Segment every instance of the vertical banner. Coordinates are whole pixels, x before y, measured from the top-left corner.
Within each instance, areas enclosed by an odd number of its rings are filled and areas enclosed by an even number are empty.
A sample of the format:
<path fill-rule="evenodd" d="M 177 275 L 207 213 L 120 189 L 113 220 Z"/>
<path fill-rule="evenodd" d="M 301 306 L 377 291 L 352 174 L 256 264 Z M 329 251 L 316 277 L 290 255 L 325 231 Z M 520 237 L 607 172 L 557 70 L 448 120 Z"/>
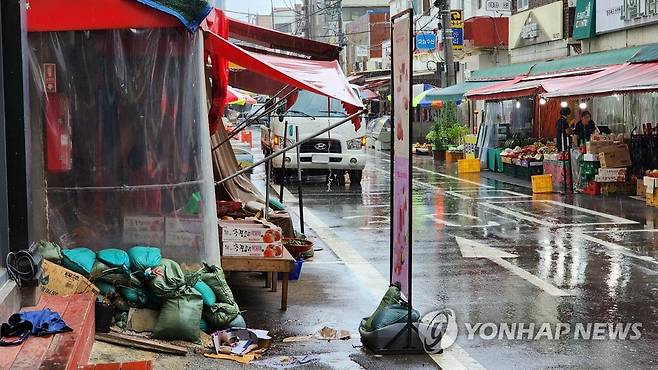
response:
<path fill-rule="evenodd" d="M 450 10 L 450 23 L 452 35 L 452 42 L 453 50 L 460 51 L 464 49 L 463 40 L 463 10 Z"/>
<path fill-rule="evenodd" d="M 402 294 L 410 300 L 411 290 L 411 229 L 411 127 L 410 115 L 412 72 L 413 68 L 411 56 L 413 40 L 412 23 L 413 11 L 409 9 L 399 14 L 392 19 L 392 82 L 393 120 L 394 124 L 393 139 L 393 159 L 391 167 L 392 175 L 392 204 L 391 215 L 392 223 L 391 242 L 392 246 L 391 267 L 391 283 L 400 283 Z"/>

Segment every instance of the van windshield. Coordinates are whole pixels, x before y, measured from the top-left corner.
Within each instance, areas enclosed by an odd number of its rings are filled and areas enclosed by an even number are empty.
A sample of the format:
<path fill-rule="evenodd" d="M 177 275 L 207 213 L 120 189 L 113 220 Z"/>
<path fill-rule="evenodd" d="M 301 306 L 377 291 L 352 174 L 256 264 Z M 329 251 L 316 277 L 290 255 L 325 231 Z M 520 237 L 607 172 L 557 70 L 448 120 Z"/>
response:
<path fill-rule="evenodd" d="M 285 114 L 286 116 L 299 117 L 309 116 L 316 117 L 345 117 L 348 116 L 340 101 L 307 91 L 303 90 L 299 91 L 297 99 L 293 105 Z"/>

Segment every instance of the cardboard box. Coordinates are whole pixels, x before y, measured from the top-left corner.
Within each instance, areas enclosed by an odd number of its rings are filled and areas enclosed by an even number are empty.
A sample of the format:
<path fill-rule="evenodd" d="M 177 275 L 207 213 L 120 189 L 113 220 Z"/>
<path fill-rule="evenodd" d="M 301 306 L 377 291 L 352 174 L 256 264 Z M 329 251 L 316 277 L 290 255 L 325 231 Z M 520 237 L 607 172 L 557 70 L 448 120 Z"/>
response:
<path fill-rule="evenodd" d="M 646 193 L 646 187 L 644 183 L 643 179 L 637 179 L 636 188 L 636 195 L 639 196 L 644 197 Z"/>
<path fill-rule="evenodd" d="M 594 181 L 601 183 L 610 183 L 621 182 L 625 182 L 625 176 L 609 176 L 595 175 Z"/>
<path fill-rule="evenodd" d="M 599 161 L 598 154 L 597 154 L 588 153 L 583 155 L 583 159 L 584 161 L 593 162 L 597 162 Z"/>
<path fill-rule="evenodd" d="M 627 168 L 599 168 L 598 170 L 598 174 L 604 176 L 625 176 L 627 172 Z"/>
<path fill-rule="evenodd" d="M 127 244 L 138 244 L 158 246 L 162 246 L 164 242 L 164 231 L 165 221 L 164 217 L 158 216 L 141 216 L 139 215 L 131 216 L 126 215 L 123 220 L 123 242 Z"/>
<path fill-rule="evenodd" d="M 598 156 L 602 152 L 604 152 L 619 145 L 624 145 L 622 144 L 616 144 L 611 141 L 592 141 L 586 143 L 586 152 L 593 155 Z"/>
<path fill-rule="evenodd" d="M 262 257 L 279 258 L 283 257 L 283 246 L 281 241 L 270 243 L 256 243 L 233 241 L 225 241 L 221 243 L 222 245 L 222 256 L 241 256 Z"/>
<path fill-rule="evenodd" d="M 165 246 L 184 247 L 191 247 L 200 248 L 203 242 L 203 220 L 200 218 L 196 218 L 166 217 L 165 222 Z"/>
<path fill-rule="evenodd" d="M 63 295 L 81 293 L 88 293 L 99 294 L 98 288 L 82 275 L 69 270 L 50 261 L 44 260 L 42 264 L 43 272 L 43 276 L 41 282 L 41 290 L 45 293 L 53 295 Z"/>
<path fill-rule="evenodd" d="M 243 220 L 231 220 L 229 221 L 221 220 L 218 222 L 220 230 L 220 237 L 222 242 L 229 241 L 234 241 L 244 243 L 267 243 L 280 242 L 282 238 L 282 233 L 281 228 L 271 223 L 265 221 Z"/>
<path fill-rule="evenodd" d="M 629 152 L 627 146 L 624 144 L 620 144 L 613 147 L 606 148 L 606 151 L 599 153 L 599 159 L 601 168 L 614 168 L 627 167 L 632 165 Z"/>

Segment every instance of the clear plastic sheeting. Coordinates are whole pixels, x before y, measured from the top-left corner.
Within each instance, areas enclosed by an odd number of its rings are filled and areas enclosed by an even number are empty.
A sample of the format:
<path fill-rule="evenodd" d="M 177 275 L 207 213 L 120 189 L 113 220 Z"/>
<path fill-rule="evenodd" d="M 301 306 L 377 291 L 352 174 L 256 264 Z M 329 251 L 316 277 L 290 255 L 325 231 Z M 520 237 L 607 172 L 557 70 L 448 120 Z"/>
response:
<path fill-rule="evenodd" d="M 218 238 L 203 60 L 203 40 L 200 34 L 190 34 L 181 28 L 161 29 L 52 32 L 29 33 L 32 136 L 43 135 L 43 169 L 48 205 L 48 237 L 67 248 L 84 246 L 96 250 L 112 247 L 126 249 L 134 245 L 149 245 L 161 248 L 163 256 L 182 263 L 219 262 Z"/>

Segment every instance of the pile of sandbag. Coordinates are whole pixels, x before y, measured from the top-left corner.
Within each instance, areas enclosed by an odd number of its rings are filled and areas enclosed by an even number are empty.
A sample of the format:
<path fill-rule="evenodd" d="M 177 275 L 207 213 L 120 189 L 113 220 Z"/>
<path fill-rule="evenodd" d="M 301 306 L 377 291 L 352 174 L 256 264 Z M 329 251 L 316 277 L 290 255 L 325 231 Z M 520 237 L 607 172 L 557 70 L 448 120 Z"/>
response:
<path fill-rule="evenodd" d="M 220 266 L 204 264 L 199 271 L 184 272 L 178 262 L 162 257 L 160 248 L 148 246 L 135 246 L 126 251 L 111 248 L 95 252 L 87 248 L 62 249 L 53 242 L 40 242 L 39 249 L 44 258 L 65 267 L 86 277 L 98 287 L 106 301 L 110 301 L 118 311 L 127 311 L 130 307 L 156 309 L 160 311 L 157 322 L 152 334 L 153 338 L 173 340 L 199 341 L 200 330 L 213 331 L 231 327 L 247 327 L 226 281 Z"/>

